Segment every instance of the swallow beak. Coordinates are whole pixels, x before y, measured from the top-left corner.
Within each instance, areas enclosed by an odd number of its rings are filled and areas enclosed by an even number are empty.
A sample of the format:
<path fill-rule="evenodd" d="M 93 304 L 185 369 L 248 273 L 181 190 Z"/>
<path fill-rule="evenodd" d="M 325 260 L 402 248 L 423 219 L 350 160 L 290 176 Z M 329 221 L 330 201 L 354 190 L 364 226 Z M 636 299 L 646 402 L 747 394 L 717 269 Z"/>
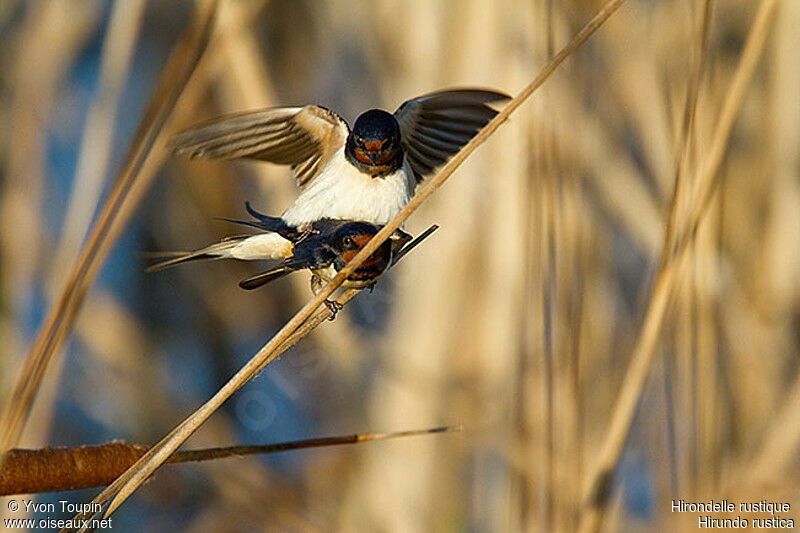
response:
<path fill-rule="evenodd" d="M 367 154 L 370 160 L 373 165 L 377 165 L 382 157 L 382 149 L 383 141 L 376 141 L 366 141 L 364 145 Z"/>

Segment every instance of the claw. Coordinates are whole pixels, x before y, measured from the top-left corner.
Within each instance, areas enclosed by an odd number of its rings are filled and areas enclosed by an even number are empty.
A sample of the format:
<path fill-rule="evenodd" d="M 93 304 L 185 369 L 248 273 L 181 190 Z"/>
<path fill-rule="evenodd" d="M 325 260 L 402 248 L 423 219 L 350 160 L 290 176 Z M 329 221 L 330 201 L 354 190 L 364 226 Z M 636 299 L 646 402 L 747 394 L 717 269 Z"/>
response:
<path fill-rule="evenodd" d="M 308 225 L 302 226 L 300 228 L 302 232 L 299 237 L 295 244 L 295 245 L 299 244 L 311 236 L 320 233 L 320 231 L 313 228 L 313 225 L 309 224 Z"/>
<path fill-rule="evenodd" d="M 331 300 L 326 299 L 323 303 L 328 309 L 332 313 L 328 320 L 333 321 L 340 310 L 342 310 L 344 306 L 338 302 Z"/>
<path fill-rule="evenodd" d="M 310 280 L 311 291 L 316 297 L 322 289 L 324 285 L 323 281 L 320 277 L 315 274 L 313 274 Z"/>

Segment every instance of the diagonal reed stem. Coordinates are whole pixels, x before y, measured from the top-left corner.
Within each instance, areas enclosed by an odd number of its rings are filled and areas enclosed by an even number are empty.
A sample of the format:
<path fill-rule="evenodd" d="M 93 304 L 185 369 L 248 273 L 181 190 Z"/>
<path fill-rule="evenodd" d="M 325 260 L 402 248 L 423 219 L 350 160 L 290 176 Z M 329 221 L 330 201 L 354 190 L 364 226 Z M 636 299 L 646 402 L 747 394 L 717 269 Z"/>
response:
<path fill-rule="evenodd" d="M 283 342 L 276 349 L 273 359 L 278 357 L 321 324 L 332 317 L 332 310 L 326 306 L 306 321 Z M 404 256 L 437 230 L 439 226 L 433 225 L 401 249 L 393 260 L 390 268 L 395 266 Z M 131 476 L 127 471 L 99 494 L 93 501 L 97 503 L 105 504 L 123 482 Z M 340 306 L 344 305 L 362 290 L 360 289 L 349 289 L 335 300 Z M 177 428 L 168 435 L 176 434 Z M 143 455 L 139 460 L 145 459 Z M 168 458 L 166 462 L 171 462 Z"/>
<path fill-rule="evenodd" d="M 103 504 L 115 494 L 103 516 L 110 516 L 154 471 L 236 391 L 279 355 L 282 346 L 297 337 L 295 333 L 356 268 L 365 260 L 432 194 L 450 177 L 457 168 L 509 118 L 548 78 L 565 59 L 575 52 L 626 0 L 608 0 L 600 10 L 542 69 L 535 79 L 507 104 L 501 112 L 497 115 L 421 188 L 406 206 L 368 242 L 366 246 L 310 301 L 302 308 L 210 399 L 174 429 L 111 485 L 92 501 Z"/>

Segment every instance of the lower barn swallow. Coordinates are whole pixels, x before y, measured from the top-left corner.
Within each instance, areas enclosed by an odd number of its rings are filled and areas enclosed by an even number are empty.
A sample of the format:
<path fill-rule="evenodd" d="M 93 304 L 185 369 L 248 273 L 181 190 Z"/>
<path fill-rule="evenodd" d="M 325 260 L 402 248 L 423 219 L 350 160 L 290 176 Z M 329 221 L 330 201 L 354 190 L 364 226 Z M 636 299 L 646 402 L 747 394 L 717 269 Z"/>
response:
<path fill-rule="evenodd" d="M 240 282 L 240 287 L 250 290 L 295 271 L 306 269 L 312 271 L 311 287 L 315 294 L 345 266 L 382 227 L 365 222 L 322 219 L 300 227 L 289 225 L 282 218 L 268 216 L 257 212 L 247 203 L 247 210 L 256 220 L 248 221 L 229 219 L 224 220 L 265 230 L 265 233 L 230 237 L 212 245 L 192 252 L 181 253 L 176 257 L 151 266 L 146 270 L 154 271 L 197 260 L 230 258 L 247 260 L 270 259 L 282 259 L 277 266 Z M 401 230 L 397 230 L 345 280 L 342 286 L 346 288 L 360 288 L 372 286 L 377 279 L 392 262 L 393 254 L 399 251 L 412 237 Z M 278 237 L 287 244 L 277 248 L 272 241 Z M 269 254 L 263 254 L 263 247 L 271 248 Z"/>
<path fill-rule="evenodd" d="M 312 291 L 317 294 L 324 284 L 332 279 L 367 243 L 380 229 L 381 227 L 362 222 L 340 221 L 325 219 L 315 224 L 317 232 L 304 234 L 293 246 L 292 255 L 273 268 L 239 282 L 240 287 L 249 290 L 257 288 L 273 280 L 299 270 L 310 270 L 313 274 L 311 280 Z M 341 285 L 346 288 L 358 288 L 371 287 L 392 262 L 392 255 L 398 244 L 391 239 L 385 242 L 356 269 L 348 277 Z"/>
<path fill-rule="evenodd" d="M 487 104 L 508 100 L 508 95 L 489 90 L 473 89 L 456 89 L 431 93 L 406 101 L 393 113 L 378 109 L 369 110 L 358 116 L 352 128 L 335 112 L 318 105 L 273 108 L 221 117 L 177 135 L 173 140 L 174 150 L 194 158 L 253 159 L 291 166 L 301 191 L 295 202 L 280 217 L 289 225 L 299 227 L 324 218 L 365 222 L 384 226 L 408 203 L 417 184 L 461 149 L 498 112 Z M 290 243 L 264 235 L 257 243 L 262 255 L 272 246 L 278 255 Z M 233 253 L 252 253 L 240 250 Z"/>

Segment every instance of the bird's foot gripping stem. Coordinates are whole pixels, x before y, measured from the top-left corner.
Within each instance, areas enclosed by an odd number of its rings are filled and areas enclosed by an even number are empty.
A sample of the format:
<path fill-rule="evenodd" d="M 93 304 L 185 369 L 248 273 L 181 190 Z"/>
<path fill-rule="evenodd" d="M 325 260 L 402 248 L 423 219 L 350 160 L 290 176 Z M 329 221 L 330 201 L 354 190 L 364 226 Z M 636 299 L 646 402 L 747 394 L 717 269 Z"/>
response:
<path fill-rule="evenodd" d="M 328 309 L 332 313 L 328 320 L 332 321 L 335 319 L 338 312 L 344 308 L 343 304 L 333 300 L 326 299 L 323 303 Z"/>

